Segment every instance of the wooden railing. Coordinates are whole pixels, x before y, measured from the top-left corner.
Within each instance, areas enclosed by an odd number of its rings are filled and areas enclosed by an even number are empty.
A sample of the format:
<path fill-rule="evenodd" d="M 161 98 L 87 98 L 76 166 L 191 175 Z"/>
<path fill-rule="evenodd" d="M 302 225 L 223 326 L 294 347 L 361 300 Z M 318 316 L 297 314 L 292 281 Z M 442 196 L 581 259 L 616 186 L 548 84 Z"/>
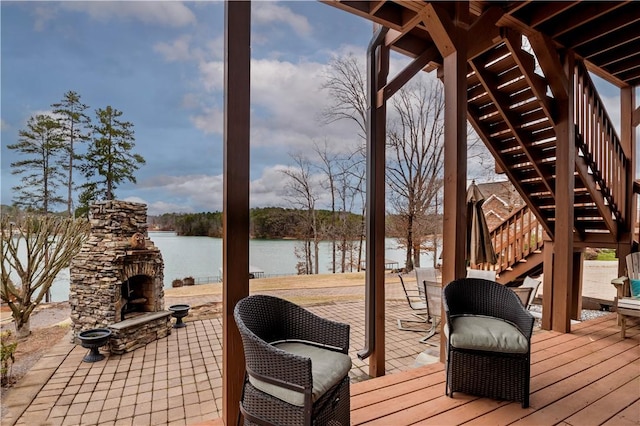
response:
<path fill-rule="evenodd" d="M 526 204 L 524 206 L 512 213 L 502 224 L 497 227 L 490 233 L 493 246 L 498 260 L 496 265 L 483 265 L 483 269 L 495 269 L 497 273 L 510 269 L 517 263 L 525 260 L 527 256 L 533 253 L 539 252 L 543 244 L 543 229 L 536 217 Z"/>
<path fill-rule="evenodd" d="M 625 217 L 627 198 L 627 179 L 628 161 L 617 134 L 595 87 L 584 64 L 578 61 L 576 65 L 576 76 L 574 80 L 575 100 L 574 116 L 576 127 L 577 145 L 581 152 L 602 192 L 618 221 L 626 221 Z"/>

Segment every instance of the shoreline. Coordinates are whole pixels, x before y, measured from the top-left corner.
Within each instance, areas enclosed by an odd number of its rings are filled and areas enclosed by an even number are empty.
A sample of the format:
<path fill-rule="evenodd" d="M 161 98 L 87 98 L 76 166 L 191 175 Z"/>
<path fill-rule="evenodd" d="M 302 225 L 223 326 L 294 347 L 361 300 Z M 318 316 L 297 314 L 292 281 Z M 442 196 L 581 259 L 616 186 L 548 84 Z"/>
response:
<path fill-rule="evenodd" d="M 298 275 L 278 277 L 258 278 L 250 280 L 250 292 L 255 293 L 268 292 L 297 300 L 301 302 L 306 301 L 320 303 L 341 300 L 364 298 L 365 271 L 359 272 L 310 275 Z M 617 278 L 617 261 L 584 261 L 582 295 L 584 301 L 589 302 L 584 309 L 596 307 L 600 302 L 613 302 L 617 291 L 610 283 L 612 278 Z M 165 303 L 168 307 L 172 300 L 177 301 L 188 299 L 194 302 L 193 307 L 222 300 L 222 283 L 201 284 L 165 289 Z M 40 304 L 32 316 L 32 321 L 37 317 L 53 315 L 53 311 L 68 311 L 69 305 L 68 300 Z M 398 274 L 389 272 L 384 275 L 388 299 L 403 299 L 404 295 L 399 285 Z M 0 310 L 0 324 L 4 328 L 12 322 L 10 309 L 3 303 Z M 406 274 L 406 281 L 412 283 L 415 279 L 414 273 Z M 328 293 L 322 289 L 335 289 Z M 542 293 L 541 285 L 537 295 Z M 37 325 L 36 320 L 32 326 Z"/>

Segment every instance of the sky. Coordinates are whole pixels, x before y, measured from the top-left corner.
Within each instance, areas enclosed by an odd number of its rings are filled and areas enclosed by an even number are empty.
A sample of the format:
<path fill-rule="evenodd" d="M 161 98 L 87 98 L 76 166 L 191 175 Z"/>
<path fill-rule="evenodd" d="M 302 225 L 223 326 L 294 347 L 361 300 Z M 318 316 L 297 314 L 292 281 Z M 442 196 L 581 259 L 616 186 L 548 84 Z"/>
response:
<path fill-rule="evenodd" d="M 67 91 L 76 91 L 90 108 L 86 111 L 95 122 L 95 110 L 109 105 L 123 112 L 121 119 L 134 123 L 136 152 L 147 160 L 135 174 L 138 183 L 123 183 L 116 191 L 117 199 L 146 202 L 149 214 L 215 211 L 222 210 L 223 19 L 224 3 L 208 1 L 189 2 L 169 1 L 110 2 L 86 1 L 44 2 L 27 1 L 13 2 L 4 0 L 0 3 L 1 23 L 1 204 L 12 204 L 12 187 L 19 183 L 19 176 L 11 174 L 10 163 L 20 158 L 6 145 L 15 143 L 30 116 L 49 112 L 53 103 L 60 102 Z M 308 153 L 315 142 L 352 143 L 357 136 L 356 125 L 344 121 L 327 125 L 320 121 L 320 112 L 329 105 L 330 99 L 322 86 L 330 60 L 352 53 L 364 63 L 372 29 L 371 22 L 315 1 L 279 2 L 253 1 L 252 5 L 251 128 L 251 207 L 277 206 L 290 207 L 285 200 L 285 176 L 281 171 L 293 163 L 289 154 Z M 616 93 L 611 91 L 612 118 L 616 118 Z M 403 59 L 392 59 L 392 70 L 401 68 Z"/>

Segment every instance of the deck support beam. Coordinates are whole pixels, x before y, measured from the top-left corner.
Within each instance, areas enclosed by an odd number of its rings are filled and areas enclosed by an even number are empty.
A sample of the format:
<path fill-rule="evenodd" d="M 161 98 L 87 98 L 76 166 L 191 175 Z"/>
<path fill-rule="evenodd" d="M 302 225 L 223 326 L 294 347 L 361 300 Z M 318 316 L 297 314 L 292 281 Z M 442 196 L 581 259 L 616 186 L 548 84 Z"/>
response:
<path fill-rule="evenodd" d="M 367 141 L 366 246 L 365 297 L 365 348 L 357 353 L 361 359 L 369 357 L 369 375 L 374 378 L 385 374 L 385 252 L 385 222 L 386 206 L 385 202 L 386 100 L 379 100 L 377 94 L 386 85 L 389 68 L 390 48 L 383 43 L 388 29 L 380 27 L 373 36 L 368 49 L 367 78 L 368 103 L 367 118 Z"/>
<path fill-rule="evenodd" d="M 557 136 L 556 147 L 555 216 L 553 270 L 551 322 L 551 329 L 563 333 L 570 332 L 570 323 L 572 307 L 577 305 L 574 283 L 573 274 L 574 249 L 573 245 L 574 239 L 573 227 L 574 223 L 575 155 L 575 128 L 573 119 L 574 115 L 574 94 L 573 85 L 569 85 L 567 99 L 558 101 L 559 111 L 556 132 Z M 574 56 L 569 52 L 563 61 L 563 70 L 568 81 L 573 81 L 574 67 Z"/>
<path fill-rule="evenodd" d="M 224 150 L 223 189 L 223 382 L 223 420 L 226 425 L 239 424 L 239 403 L 242 393 L 245 366 L 242 341 L 233 317 L 233 311 L 237 302 L 249 294 L 249 239 L 250 121 L 250 61 L 251 2 L 225 2 L 224 115 L 224 127 L 223 132 Z"/>
<path fill-rule="evenodd" d="M 572 303 L 571 310 L 571 319 L 576 320 L 581 320 L 582 302 L 582 288 L 583 272 L 584 250 L 575 251 L 573 257 L 573 270 L 572 295 L 571 299 Z"/>
<path fill-rule="evenodd" d="M 637 213 L 637 197 L 634 191 L 634 179 L 636 175 L 636 164 L 631 160 L 626 169 L 626 196 L 628 201 L 625 206 L 624 216 L 625 220 L 625 228 L 621 235 L 617 252 L 618 260 L 618 276 L 626 276 L 626 264 L 625 259 L 626 255 L 632 252 L 634 239 L 635 239 L 634 230 L 638 220 Z M 640 123 L 640 109 L 636 109 L 636 102 L 635 89 L 631 87 L 625 87 L 620 90 L 620 98 L 621 116 L 620 121 L 621 125 L 620 138 L 621 144 L 627 158 L 632 159 L 636 158 L 636 128 Z"/>
<path fill-rule="evenodd" d="M 466 276 L 466 230 L 467 142 L 467 30 L 455 25 L 450 21 L 437 26 L 432 20 L 431 25 L 436 28 L 432 32 L 442 31 L 442 28 L 447 28 L 448 34 L 433 37 L 443 57 L 444 71 L 443 75 L 445 104 L 444 123 L 444 173 L 443 234 L 451 237 L 443 239 L 443 256 L 442 278 L 443 284 Z M 441 13 L 437 18 L 442 20 L 446 19 Z"/>
<path fill-rule="evenodd" d="M 450 19 L 443 10 L 431 4 L 427 8 L 425 22 L 430 29 L 430 33 L 443 57 L 443 73 L 445 110 L 444 117 L 444 168 L 443 235 L 449 236 L 443 240 L 442 259 L 442 285 L 466 276 L 466 232 L 467 226 L 466 207 L 467 165 L 467 69 L 468 52 L 467 48 L 468 24 L 468 4 L 463 2 L 457 6 L 455 19 Z M 445 356 L 445 333 L 441 333 L 440 359 L 444 362 Z"/>

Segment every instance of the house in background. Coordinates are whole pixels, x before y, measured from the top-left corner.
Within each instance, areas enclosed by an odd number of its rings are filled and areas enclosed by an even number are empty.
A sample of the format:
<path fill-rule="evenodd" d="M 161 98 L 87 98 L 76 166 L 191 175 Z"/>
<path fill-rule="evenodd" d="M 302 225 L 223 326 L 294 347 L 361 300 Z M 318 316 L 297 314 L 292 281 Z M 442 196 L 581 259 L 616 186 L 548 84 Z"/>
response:
<path fill-rule="evenodd" d="M 499 181 L 501 182 L 478 183 L 478 187 L 483 195 L 485 199 L 482 206 L 489 230 L 492 231 L 504 222 L 508 217 L 525 204 L 524 201 L 513 185 L 508 181 Z"/>

